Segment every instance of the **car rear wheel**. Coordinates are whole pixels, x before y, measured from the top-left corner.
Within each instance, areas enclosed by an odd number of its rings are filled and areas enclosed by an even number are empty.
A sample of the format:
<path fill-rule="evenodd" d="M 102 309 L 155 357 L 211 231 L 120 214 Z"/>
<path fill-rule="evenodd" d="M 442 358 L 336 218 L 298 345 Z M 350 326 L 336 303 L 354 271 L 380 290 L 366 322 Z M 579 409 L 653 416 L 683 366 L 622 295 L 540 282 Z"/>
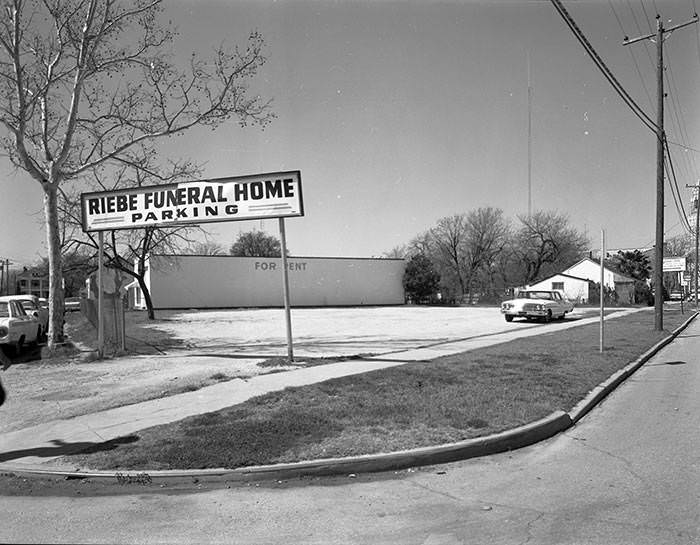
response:
<path fill-rule="evenodd" d="M 513 316 L 509 315 L 505 315 L 505 318 L 506 322 L 512 322 L 513 320 Z"/>

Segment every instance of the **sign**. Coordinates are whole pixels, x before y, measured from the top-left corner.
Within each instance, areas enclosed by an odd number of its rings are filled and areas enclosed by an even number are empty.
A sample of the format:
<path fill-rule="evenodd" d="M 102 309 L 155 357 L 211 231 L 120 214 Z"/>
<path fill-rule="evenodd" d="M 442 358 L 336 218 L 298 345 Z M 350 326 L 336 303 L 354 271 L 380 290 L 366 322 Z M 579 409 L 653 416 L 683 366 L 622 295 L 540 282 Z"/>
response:
<path fill-rule="evenodd" d="M 682 272 L 686 271 L 686 257 L 663 257 L 663 272 Z"/>
<path fill-rule="evenodd" d="M 228 221 L 304 216 L 300 170 L 187 182 L 165 185 L 140 187 L 120 190 L 86 193 L 81 194 L 82 223 L 83 231 L 88 232 L 121 229 L 142 228 L 152 226 L 169 226 Z"/>

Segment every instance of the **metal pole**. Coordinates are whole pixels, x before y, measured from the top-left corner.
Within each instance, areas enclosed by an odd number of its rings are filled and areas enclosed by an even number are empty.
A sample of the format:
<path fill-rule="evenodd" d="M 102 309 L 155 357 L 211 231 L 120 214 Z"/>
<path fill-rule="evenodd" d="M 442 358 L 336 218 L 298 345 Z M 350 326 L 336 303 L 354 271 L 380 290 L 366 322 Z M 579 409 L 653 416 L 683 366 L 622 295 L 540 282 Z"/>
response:
<path fill-rule="evenodd" d="M 284 218 L 280 216 L 279 224 L 283 271 L 283 290 L 286 325 L 286 330 L 288 350 L 288 358 L 289 362 L 294 362 L 293 351 L 293 347 L 291 321 L 290 304 L 289 287 L 286 238 Z"/>
<path fill-rule="evenodd" d="M 696 191 L 695 208 L 696 206 L 695 237 L 695 252 L 694 275 L 694 282 L 690 284 L 695 286 L 695 290 L 694 299 L 696 311 L 698 308 L 698 276 L 699 268 L 698 270 L 699 248 L 700 224 L 700 182 Z"/>
<path fill-rule="evenodd" d="M 98 355 L 101 359 L 104 355 L 104 331 L 103 308 L 103 268 L 104 242 L 103 231 L 99 231 L 98 236 L 99 246 L 98 257 L 98 276 L 97 297 L 98 331 Z"/>
<path fill-rule="evenodd" d="M 532 101 L 531 71 L 530 62 L 530 54 L 528 49 L 527 54 L 527 65 L 528 87 L 528 150 L 527 148 L 528 156 L 528 217 L 530 217 L 532 213 L 532 186 L 531 182 L 532 162 L 532 146 L 531 142 L 532 138 L 532 123 L 531 119 Z"/>
<path fill-rule="evenodd" d="M 604 350 L 604 302 L 605 284 L 604 269 L 605 247 L 605 233 L 603 229 L 601 229 L 601 246 L 600 269 L 600 329 L 599 350 L 602 354 Z"/>
<path fill-rule="evenodd" d="M 663 330 L 663 280 L 664 226 L 664 147 L 663 143 L 664 135 L 664 117 L 663 54 L 663 24 L 661 18 L 657 16 L 657 31 L 656 35 L 657 55 L 657 157 L 656 202 L 655 266 L 655 330 L 659 331 Z"/>

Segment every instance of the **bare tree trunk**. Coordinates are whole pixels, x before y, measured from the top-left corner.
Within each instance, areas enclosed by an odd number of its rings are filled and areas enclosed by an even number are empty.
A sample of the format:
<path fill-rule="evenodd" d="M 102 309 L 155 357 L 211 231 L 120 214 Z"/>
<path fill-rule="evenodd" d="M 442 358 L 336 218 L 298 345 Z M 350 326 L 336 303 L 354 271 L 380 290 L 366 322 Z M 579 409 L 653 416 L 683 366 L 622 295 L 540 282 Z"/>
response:
<path fill-rule="evenodd" d="M 155 315 L 152 300 L 147 286 L 143 275 L 135 275 L 138 282 L 146 303 L 148 319 L 151 320 L 155 320 Z"/>
<path fill-rule="evenodd" d="M 50 318 L 48 334 L 48 347 L 52 351 L 57 343 L 63 342 L 64 310 L 64 298 L 62 282 L 62 262 L 59 227 L 58 222 L 57 189 L 57 184 L 46 181 L 42 185 L 44 192 L 44 209 L 46 224 L 49 270 L 49 298 Z"/>

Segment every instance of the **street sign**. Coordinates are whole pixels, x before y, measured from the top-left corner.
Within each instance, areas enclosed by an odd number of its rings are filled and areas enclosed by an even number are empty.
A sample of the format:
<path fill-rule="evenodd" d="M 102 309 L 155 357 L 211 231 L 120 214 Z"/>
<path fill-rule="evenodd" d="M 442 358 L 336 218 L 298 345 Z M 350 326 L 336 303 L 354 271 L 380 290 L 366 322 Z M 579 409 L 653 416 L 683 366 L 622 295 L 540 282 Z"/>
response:
<path fill-rule="evenodd" d="M 687 270 L 686 263 L 686 257 L 663 257 L 663 272 L 684 272 Z"/>

